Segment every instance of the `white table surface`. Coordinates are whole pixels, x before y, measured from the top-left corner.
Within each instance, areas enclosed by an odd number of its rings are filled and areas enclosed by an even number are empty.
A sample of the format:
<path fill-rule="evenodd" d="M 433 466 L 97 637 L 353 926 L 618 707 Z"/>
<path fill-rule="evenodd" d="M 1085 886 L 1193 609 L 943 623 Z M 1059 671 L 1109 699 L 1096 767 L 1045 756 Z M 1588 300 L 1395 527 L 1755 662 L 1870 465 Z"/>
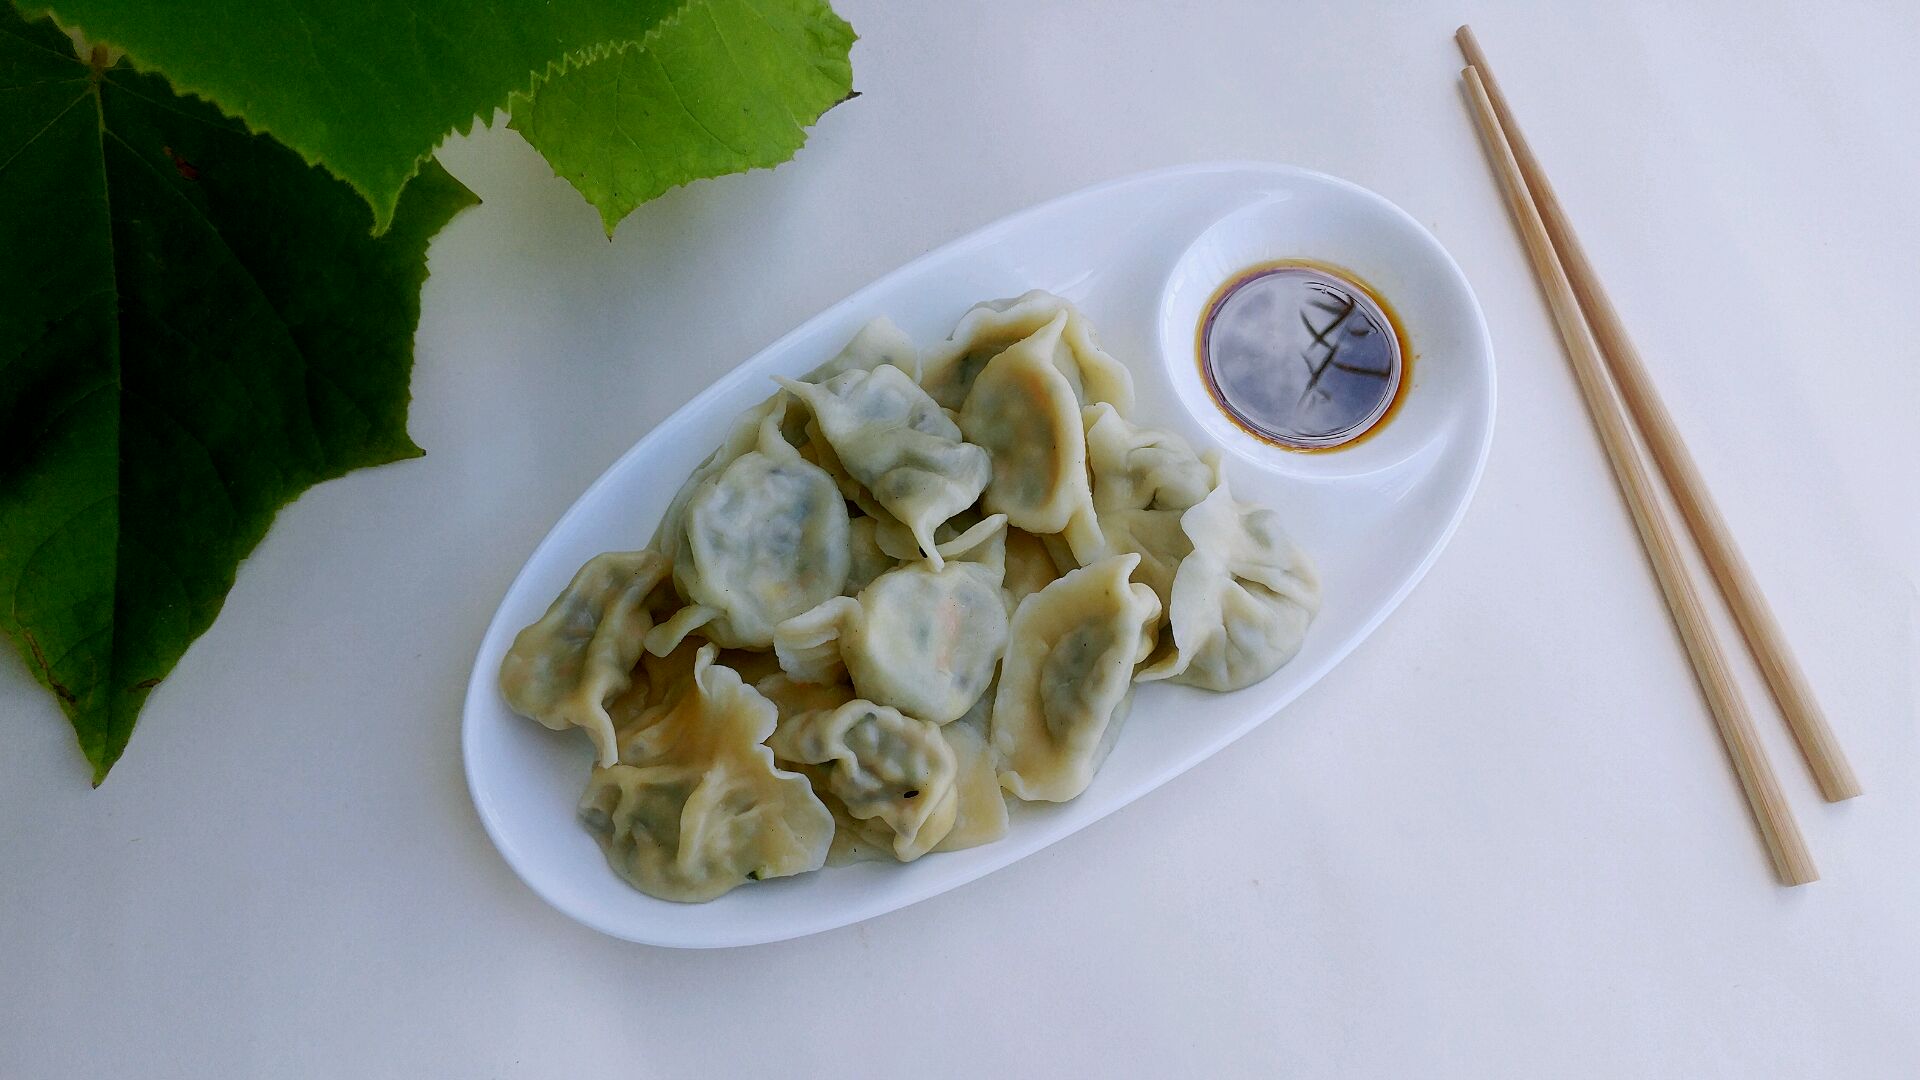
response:
<path fill-rule="evenodd" d="M 1631 5 L 837 3 L 858 28 L 856 101 L 829 114 L 793 164 L 672 192 L 603 239 L 594 213 L 511 132 L 454 140 L 442 159 L 485 199 L 435 241 L 420 333 L 412 431 L 429 456 L 321 485 L 283 513 L 241 574 L 220 619 L 150 701 L 130 749 L 104 788 L 92 791 L 66 723 L 9 652 L 0 673 L 0 1076 L 1015 1076 L 1920 1076 L 1920 755 L 1915 726 L 1920 564 L 1920 241 L 1917 12 L 1911 3 Z M 461 697 L 476 641 L 506 584 L 548 525 L 618 453 L 722 371 L 847 292 L 930 248 L 1032 202 L 1139 169 L 1218 157 L 1298 162 L 1352 179 L 1394 198 L 1448 244 L 1479 292 L 1500 353 L 1500 411 L 1493 454 L 1474 508 L 1429 578 L 1371 640 L 1277 720 L 1134 806 L 1006 871 L 874 922 L 778 945 L 704 954 L 627 945 L 570 923 L 522 886 L 486 841 L 469 803 L 456 752 Z M 1825 878 L 1797 891 L 1775 887 L 1462 107 L 1451 29 L 1473 21 L 1860 771 L 1865 798 L 1824 805 L 1768 704 L 1760 726 Z"/>

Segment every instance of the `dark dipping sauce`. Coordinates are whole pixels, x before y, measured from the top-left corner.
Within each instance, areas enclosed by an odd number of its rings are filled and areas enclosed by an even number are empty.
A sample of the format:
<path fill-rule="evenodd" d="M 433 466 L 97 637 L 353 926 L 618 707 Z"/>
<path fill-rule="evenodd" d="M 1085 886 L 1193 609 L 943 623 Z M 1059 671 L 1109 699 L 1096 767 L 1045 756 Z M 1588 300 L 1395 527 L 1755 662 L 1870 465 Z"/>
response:
<path fill-rule="evenodd" d="M 1308 260 L 1281 260 L 1252 266 L 1225 282 L 1213 295 L 1199 324 L 1197 352 L 1203 380 L 1216 404 L 1238 426 L 1264 442 L 1298 452 L 1326 451 L 1353 445 L 1384 426 L 1396 411 L 1408 385 L 1412 355 L 1399 321 L 1383 297 L 1355 275 L 1337 267 Z"/>

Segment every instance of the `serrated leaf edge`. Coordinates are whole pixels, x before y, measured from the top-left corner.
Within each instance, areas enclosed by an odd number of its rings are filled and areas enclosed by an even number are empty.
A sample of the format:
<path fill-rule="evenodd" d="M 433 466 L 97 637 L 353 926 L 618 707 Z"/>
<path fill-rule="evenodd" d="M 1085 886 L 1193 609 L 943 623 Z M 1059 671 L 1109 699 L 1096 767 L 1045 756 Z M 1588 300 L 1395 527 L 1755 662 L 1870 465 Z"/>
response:
<path fill-rule="evenodd" d="M 600 53 L 588 61 L 569 66 L 548 77 L 553 78 L 593 62 L 622 55 L 632 49 L 644 50 L 664 32 L 677 25 L 697 6 L 710 10 L 712 0 L 683 0 L 672 13 L 660 19 L 641 40 L 622 44 Z M 632 213 L 637 207 L 612 215 L 576 187 L 576 191 L 598 213 L 608 240 L 612 239 L 619 223 Z M 789 112 L 797 127 L 804 131 L 818 122 L 828 111 L 861 95 L 859 91 L 850 89 L 846 96 L 825 106 L 812 116 L 804 119 Z M 838 14 L 825 0 L 821 0 L 820 7 L 826 15 L 839 23 L 847 35 L 849 48 L 860 39 L 850 23 Z M 533 92 L 522 94 L 517 91 L 509 97 L 507 126 L 516 131 L 520 130 L 513 122 L 513 104 L 523 100 L 532 101 Z M 740 175 L 751 172 L 772 170 L 791 158 L 769 164 L 753 164 L 723 175 Z M 696 177 L 665 189 L 671 191 L 710 177 Z M 573 182 L 548 161 L 556 177 Z"/>
<path fill-rule="evenodd" d="M 110 36 L 97 36 L 79 23 L 62 18 L 52 4 L 14 5 L 24 18 L 48 18 L 64 32 L 81 34 L 89 42 L 116 50 L 137 71 L 165 79 L 177 94 L 197 98 L 244 126 L 251 134 L 268 137 L 288 148 L 309 165 L 320 167 L 355 191 L 370 208 L 373 219 L 370 235 L 383 235 L 391 225 L 402 189 L 450 137 L 470 135 L 476 122 L 492 127 L 492 115 L 510 111 L 510 103 L 518 96 L 532 97 L 540 85 L 574 69 L 637 46 L 655 35 L 661 26 L 680 17 L 696 0 L 682 0 L 639 38 L 611 40 L 570 51 L 529 73 L 525 88 L 509 88 L 505 100 L 475 113 L 443 134 L 439 142 L 414 158 L 402 184 L 385 198 L 338 172 L 319 156 L 286 142 L 270 128 L 232 110 L 205 89 L 181 81 L 158 66 L 145 62 L 138 54 L 114 43 Z"/>

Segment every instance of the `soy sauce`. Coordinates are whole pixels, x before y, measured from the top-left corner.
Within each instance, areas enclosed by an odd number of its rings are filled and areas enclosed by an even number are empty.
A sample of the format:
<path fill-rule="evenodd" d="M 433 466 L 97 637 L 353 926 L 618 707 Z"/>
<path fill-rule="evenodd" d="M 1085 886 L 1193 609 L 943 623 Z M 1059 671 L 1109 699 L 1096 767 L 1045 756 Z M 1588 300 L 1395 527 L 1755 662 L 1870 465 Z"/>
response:
<path fill-rule="evenodd" d="M 1215 402 L 1235 425 L 1269 444 L 1305 453 L 1351 446 L 1385 425 L 1404 398 L 1412 355 L 1400 323 L 1388 303 L 1356 274 L 1310 260 L 1282 260 L 1254 265 L 1231 278 L 1214 293 L 1198 326 L 1197 353 L 1203 380 Z"/>

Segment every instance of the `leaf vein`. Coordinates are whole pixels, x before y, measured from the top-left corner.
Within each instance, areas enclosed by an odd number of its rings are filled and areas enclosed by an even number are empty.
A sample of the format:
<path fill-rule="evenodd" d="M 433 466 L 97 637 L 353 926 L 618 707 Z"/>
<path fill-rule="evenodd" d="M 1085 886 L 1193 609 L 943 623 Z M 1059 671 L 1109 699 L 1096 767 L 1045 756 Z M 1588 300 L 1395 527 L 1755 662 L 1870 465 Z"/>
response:
<path fill-rule="evenodd" d="M 16 625 L 25 625 L 20 619 L 18 603 L 21 590 L 20 582 L 30 576 L 30 570 L 46 549 L 48 545 L 71 525 L 73 521 L 104 503 L 117 500 L 117 492 L 102 496 L 76 509 L 46 533 L 21 562 L 21 570 L 14 584 L 9 600 L 10 620 Z"/>
<path fill-rule="evenodd" d="M 674 77 L 672 67 L 663 59 L 655 58 L 657 63 L 676 102 L 689 119 L 711 140 L 717 145 L 736 155 L 747 156 L 746 152 L 732 144 L 712 130 L 689 104 Z M 711 6 L 704 3 L 699 6 L 711 16 Z"/>
<path fill-rule="evenodd" d="M 273 324 L 283 339 L 291 356 L 298 360 L 302 377 L 316 376 L 336 387 L 344 400 L 348 402 L 363 416 L 374 422 L 377 418 L 370 408 L 323 368 L 317 368 L 306 355 L 285 317 L 247 265 L 231 247 L 215 222 L 208 218 L 204 210 L 164 183 L 165 177 L 158 166 L 148 161 L 115 132 L 107 131 L 106 135 L 118 142 L 150 172 L 163 181 L 162 185 L 173 200 L 190 209 L 195 217 L 227 253 L 233 264 L 241 271 L 264 310 L 271 315 Z M 309 400 L 309 419 L 311 424 L 311 404 Z"/>
<path fill-rule="evenodd" d="M 79 95 L 65 106 L 43 126 L 17 148 L 4 162 L 0 162 L 0 172 L 4 172 L 17 159 L 31 147 L 71 111 L 90 96 L 90 88 L 84 86 Z"/>

